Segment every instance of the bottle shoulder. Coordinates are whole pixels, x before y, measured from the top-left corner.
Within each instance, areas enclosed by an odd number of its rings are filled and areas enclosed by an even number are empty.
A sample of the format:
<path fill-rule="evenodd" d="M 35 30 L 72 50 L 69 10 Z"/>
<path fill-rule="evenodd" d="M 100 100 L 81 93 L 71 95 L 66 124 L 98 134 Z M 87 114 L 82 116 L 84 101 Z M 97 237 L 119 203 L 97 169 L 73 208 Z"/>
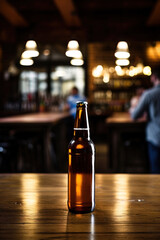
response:
<path fill-rule="evenodd" d="M 73 149 L 71 148 L 81 149 L 86 148 L 95 150 L 94 149 L 95 147 L 93 142 L 90 138 L 89 140 L 87 139 L 72 139 L 69 144 L 68 148 L 69 148 Z"/>

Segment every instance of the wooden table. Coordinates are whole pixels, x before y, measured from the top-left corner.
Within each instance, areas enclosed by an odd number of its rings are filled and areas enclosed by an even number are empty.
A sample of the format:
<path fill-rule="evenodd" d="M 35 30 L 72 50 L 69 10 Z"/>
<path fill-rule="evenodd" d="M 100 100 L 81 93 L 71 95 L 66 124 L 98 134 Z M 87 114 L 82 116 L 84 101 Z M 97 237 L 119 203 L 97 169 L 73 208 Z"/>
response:
<path fill-rule="evenodd" d="M 106 120 L 107 123 L 112 124 L 126 124 L 141 123 L 145 123 L 146 121 L 147 120 L 143 117 L 135 121 L 131 118 L 129 113 L 127 112 L 117 112 L 113 113 L 110 117 L 109 116 Z"/>
<path fill-rule="evenodd" d="M 108 174 L 100 174 L 96 175 L 96 207 L 94 212 L 86 214 L 72 214 L 68 212 L 67 205 L 67 174 L 1 174 L 0 177 L 0 239 L 6 240 L 19 239 L 77 239 L 90 239 L 99 240 L 104 239 L 115 240 L 119 239 L 121 240 L 146 239 L 151 240 L 156 239 L 160 239 L 160 218 L 159 214 L 160 210 L 160 175 Z"/>
<path fill-rule="evenodd" d="M 15 131 L 24 132 L 24 138 L 25 136 L 25 132 L 30 132 L 33 136 L 37 133 L 39 133 L 41 137 L 42 152 L 43 160 L 43 171 L 47 172 L 52 171 L 52 164 L 50 152 L 51 152 L 50 145 L 51 147 L 50 140 L 50 133 L 52 128 L 65 119 L 71 116 L 68 112 L 45 112 L 43 113 L 34 113 L 16 116 L 0 118 L 0 130 L 3 131 L 5 130 L 10 131 Z M 64 130 L 62 129 L 61 133 Z"/>
<path fill-rule="evenodd" d="M 35 113 L 20 115 L 16 116 L 6 117 L 0 118 L 0 126 L 7 126 L 5 125 L 12 126 L 19 125 L 23 124 L 23 126 L 26 125 L 35 125 L 35 126 L 39 125 L 54 124 L 62 119 L 69 116 L 70 114 L 67 112 L 46 112 L 42 113 Z"/>
<path fill-rule="evenodd" d="M 147 166 L 147 157 L 146 150 L 145 133 L 146 119 L 142 118 L 136 121 L 132 120 L 128 112 L 117 112 L 111 116 L 106 119 L 106 121 L 108 132 L 109 149 L 110 163 L 110 168 L 112 172 L 123 172 L 128 171 L 146 172 Z M 125 166 L 128 164 L 128 168 Z M 134 166 L 135 163 L 135 168 Z"/>

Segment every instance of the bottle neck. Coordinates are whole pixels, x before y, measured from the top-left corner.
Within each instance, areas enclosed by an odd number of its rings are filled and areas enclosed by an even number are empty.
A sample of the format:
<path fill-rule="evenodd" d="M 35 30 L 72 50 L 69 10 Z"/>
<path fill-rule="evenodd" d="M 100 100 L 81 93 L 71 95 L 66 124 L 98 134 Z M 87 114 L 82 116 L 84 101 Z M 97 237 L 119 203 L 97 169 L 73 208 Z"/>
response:
<path fill-rule="evenodd" d="M 82 129 L 84 128 L 78 129 L 79 128 L 74 128 L 74 139 L 85 139 L 90 140 L 90 132 L 89 128 L 87 129 Z"/>
<path fill-rule="evenodd" d="M 77 107 L 76 116 L 74 126 L 74 138 L 81 138 L 85 139 L 84 138 L 89 140 L 90 138 L 89 122 L 88 119 L 87 107 L 85 106 L 81 106 L 83 107 Z"/>

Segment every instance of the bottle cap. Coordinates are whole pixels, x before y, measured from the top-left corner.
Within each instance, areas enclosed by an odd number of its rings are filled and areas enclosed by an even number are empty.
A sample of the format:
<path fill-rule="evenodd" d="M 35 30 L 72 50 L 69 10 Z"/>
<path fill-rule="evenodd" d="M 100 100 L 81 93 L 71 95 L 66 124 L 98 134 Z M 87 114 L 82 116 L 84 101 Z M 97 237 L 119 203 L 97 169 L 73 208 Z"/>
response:
<path fill-rule="evenodd" d="M 76 101 L 76 106 L 79 107 L 83 107 L 83 106 L 87 107 L 88 103 L 89 102 L 83 101 L 78 101 L 77 103 Z"/>

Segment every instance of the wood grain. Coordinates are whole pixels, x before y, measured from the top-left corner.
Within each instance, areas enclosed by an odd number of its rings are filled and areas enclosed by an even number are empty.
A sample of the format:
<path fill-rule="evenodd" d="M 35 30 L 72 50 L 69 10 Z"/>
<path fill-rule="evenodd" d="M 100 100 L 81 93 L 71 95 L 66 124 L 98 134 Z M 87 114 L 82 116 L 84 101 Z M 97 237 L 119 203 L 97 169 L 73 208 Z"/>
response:
<path fill-rule="evenodd" d="M 71 115 L 67 112 L 46 112 L 44 113 L 34 113 L 21 115 L 8 117 L 0 118 L 0 126 L 12 124 L 43 124 L 56 123 L 56 122 L 61 120 L 65 118 L 70 116 Z"/>
<path fill-rule="evenodd" d="M 160 175 L 155 175 L 117 174 L 96 174 L 96 208 L 93 213 L 85 214 L 72 214 L 68 212 L 67 203 L 67 174 L 1 174 L 0 177 L 0 239 L 112 239 L 160 239 L 160 219 L 159 215 L 160 209 Z"/>

